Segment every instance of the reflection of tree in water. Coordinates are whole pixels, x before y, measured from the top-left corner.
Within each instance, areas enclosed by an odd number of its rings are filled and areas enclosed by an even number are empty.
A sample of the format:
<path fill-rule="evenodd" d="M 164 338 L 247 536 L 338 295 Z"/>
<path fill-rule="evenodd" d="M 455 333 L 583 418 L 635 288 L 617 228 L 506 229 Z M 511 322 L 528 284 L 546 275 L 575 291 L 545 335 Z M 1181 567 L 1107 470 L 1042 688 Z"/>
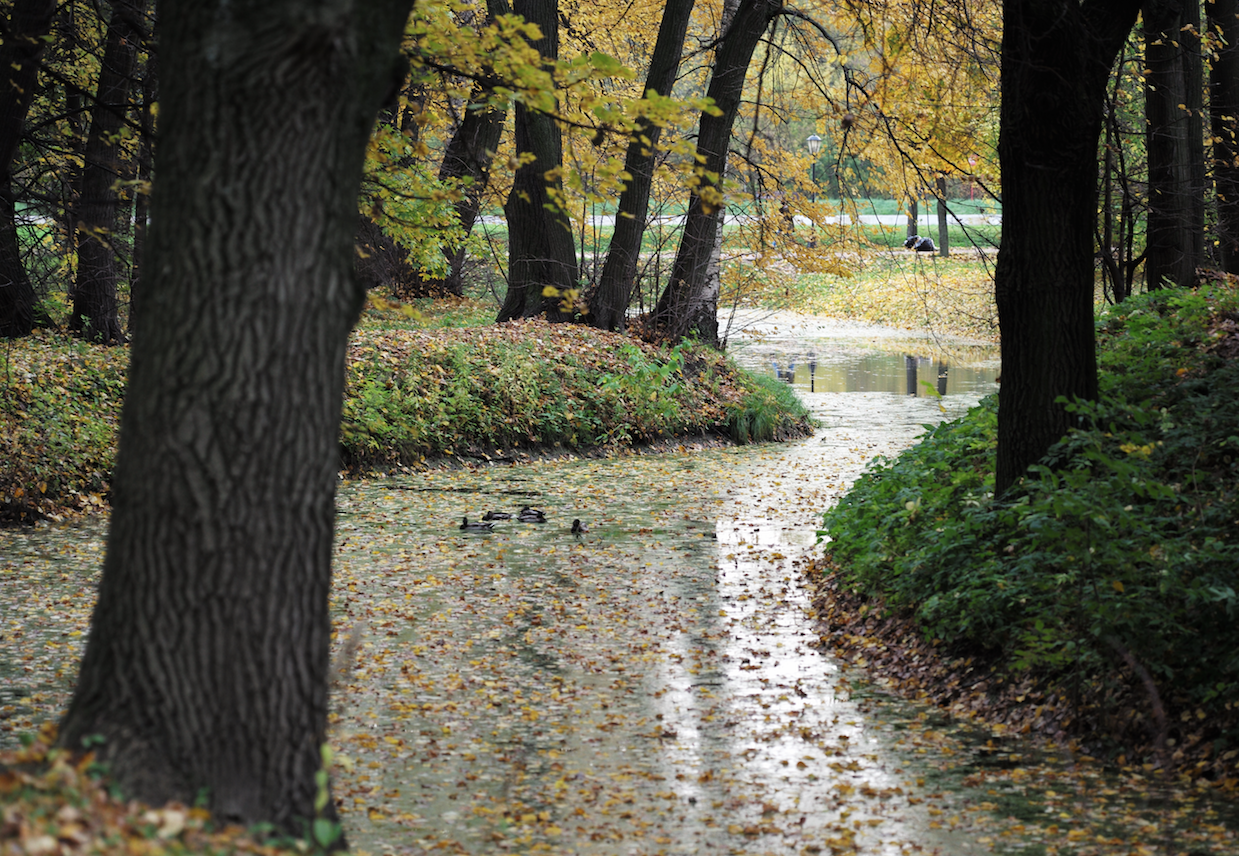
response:
<path fill-rule="evenodd" d="M 906 389 L 907 395 L 914 396 L 919 393 L 918 372 L 918 364 L 922 359 L 912 355 L 905 355 Z M 931 389 L 936 389 L 938 396 L 945 396 L 947 392 L 947 386 L 949 375 L 949 365 L 939 360 L 936 364 L 936 387 L 925 381 L 926 386 Z"/>

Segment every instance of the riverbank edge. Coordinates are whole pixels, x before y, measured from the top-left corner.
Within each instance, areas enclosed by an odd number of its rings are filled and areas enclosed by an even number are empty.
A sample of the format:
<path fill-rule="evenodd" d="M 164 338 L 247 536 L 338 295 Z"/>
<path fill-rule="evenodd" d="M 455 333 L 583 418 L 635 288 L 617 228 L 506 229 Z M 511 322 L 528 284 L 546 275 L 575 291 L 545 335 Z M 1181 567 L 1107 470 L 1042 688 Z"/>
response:
<path fill-rule="evenodd" d="M 380 476 L 425 469 L 524 463 L 541 459 L 648 454 L 806 436 L 813 428 L 807 412 L 786 385 L 747 373 L 718 352 L 690 343 L 671 349 L 587 327 L 528 320 L 501 325 L 426 330 L 362 324 L 350 339 L 349 374 L 341 433 L 341 478 Z M 11 342 L 2 358 L 5 398 L 0 410 L 0 528 L 61 521 L 107 510 L 128 364 L 128 349 L 91 346 L 60 331 L 38 331 L 34 336 Z"/>
<path fill-rule="evenodd" d="M 1067 669 L 1050 665 L 1020 665 L 1021 652 L 988 648 L 975 637 L 948 645 L 920 626 L 914 614 L 922 602 L 893 587 L 893 610 L 884 602 L 886 581 L 938 573 L 937 566 L 896 564 L 922 556 L 908 547 L 941 534 L 943 515 L 959 513 L 930 498 L 931 461 L 944 473 L 987 472 L 983 458 L 993 453 L 965 431 L 950 451 L 911 455 L 900 471 L 898 455 L 881 481 L 899 496 L 862 493 L 854 507 L 867 509 L 865 521 L 887 519 L 906 539 L 868 552 L 882 556 L 882 568 L 860 581 L 847 549 L 829 552 L 804 572 L 820 646 L 894 694 L 930 704 L 956 717 L 983 723 L 997 734 L 1026 734 L 1154 781 L 1186 783 L 1232 796 L 1239 791 L 1239 700 L 1224 695 L 1212 705 L 1187 697 L 1162 672 L 1146 669 L 1139 659 L 1114 642 L 1113 669 L 1124 676 L 1120 686 L 1104 693 L 1094 681 L 1066 677 Z M 1184 408 L 1221 420 L 1208 402 L 1232 400 L 1234 359 L 1239 353 L 1239 281 L 1227 276 L 1192 289 L 1168 290 L 1130 300 L 1098 319 L 1103 400 L 1116 399 L 1135 412 L 1160 415 L 1138 446 L 1117 405 L 1098 421 L 1104 427 L 1080 428 L 1077 439 L 1092 430 L 1127 455 L 1155 449 L 1166 455 L 1181 447 L 1190 451 L 1190 467 L 1215 487 L 1234 485 L 1232 457 L 1224 457 L 1226 468 L 1216 472 L 1198 450 L 1226 445 L 1208 441 L 1186 417 Z M 1182 466 L 1169 457 L 1159 460 L 1159 470 L 1138 473 L 1140 484 L 1170 483 L 1177 503 L 1213 505 L 1183 488 Z M 1121 494 L 1098 493 L 1088 505 L 1097 514 L 1127 501 Z M 940 594 L 977 608 L 966 589 L 944 582 Z M 1131 598 L 1137 589 L 1111 571 L 1106 589 Z M 1006 539 L 986 542 L 1007 554 L 1028 549 Z M 1206 640 L 1183 648 L 1195 652 L 1220 650 Z M 1040 555 L 1041 573 L 1053 573 L 1053 555 Z M 1098 464 L 1088 484 L 1101 484 L 1108 471 Z M 991 589 L 1011 582 L 991 570 Z M 836 529 L 832 534 L 847 545 L 847 535 Z M 1160 541 L 1149 554 L 1169 551 Z M 1140 509 L 1147 516 L 1154 514 L 1152 502 Z M 1187 397 L 1186 387 L 1208 395 Z M 1123 474 L 1134 484 L 1138 474 Z M 1156 624 L 1144 631 L 1157 635 Z"/>
<path fill-rule="evenodd" d="M 1085 701 L 1082 710 L 1063 688 L 1053 686 L 1034 670 L 1012 671 L 1007 663 L 976 657 L 953 656 L 939 644 L 924 635 L 910 616 L 888 611 L 882 602 L 851 591 L 841 584 L 839 568 L 824 558 L 806 566 L 803 579 L 811 600 L 810 617 L 821 648 L 846 666 L 863 674 L 865 680 L 900 698 L 933 706 L 956 719 L 989 729 L 996 737 L 1019 736 L 1064 753 L 1144 778 L 1150 784 L 1172 784 L 1225 795 L 1232 800 L 1239 791 L 1239 764 L 1231 763 L 1221 770 L 1203 746 L 1178 752 L 1168 772 L 1154 763 L 1154 739 L 1130 744 L 1119 753 L 1103 750 L 1099 741 L 1113 736 L 1102 729 L 1100 719 L 1123 720 L 1142 716 L 1150 700 L 1132 695 L 1122 709 L 1101 710 Z M 1216 779 L 1192 775 L 1207 767 Z"/>

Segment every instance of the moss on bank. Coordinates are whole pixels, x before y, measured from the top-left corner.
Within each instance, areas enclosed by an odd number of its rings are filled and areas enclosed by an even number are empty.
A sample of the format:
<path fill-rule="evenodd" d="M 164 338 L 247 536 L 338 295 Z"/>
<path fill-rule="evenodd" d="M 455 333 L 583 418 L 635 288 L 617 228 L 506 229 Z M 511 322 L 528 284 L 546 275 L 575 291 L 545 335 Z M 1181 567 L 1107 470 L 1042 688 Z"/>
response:
<path fill-rule="evenodd" d="M 787 387 L 747 374 L 713 350 L 689 344 L 663 349 L 624 336 L 579 326 L 530 321 L 511 324 L 429 331 L 366 323 L 352 336 L 341 438 L 342 466 L 353 474 L 396 466 L 414 466 L 448 458 L 480 462 L 506 458 L 519 451 L 563 450 L 578 453 L 601 453 L 675 438 L 708 436 L 743 442 L 791 438 L 809 430 L 807 412 Z M 4 405 L 0 407 L 0 523 L 23 523 L 106 505 L 128 360 L 128 349 L 93 347 L 60 333 L 41 331 L 33 337 L 6 343 L 3 360 Z"/>

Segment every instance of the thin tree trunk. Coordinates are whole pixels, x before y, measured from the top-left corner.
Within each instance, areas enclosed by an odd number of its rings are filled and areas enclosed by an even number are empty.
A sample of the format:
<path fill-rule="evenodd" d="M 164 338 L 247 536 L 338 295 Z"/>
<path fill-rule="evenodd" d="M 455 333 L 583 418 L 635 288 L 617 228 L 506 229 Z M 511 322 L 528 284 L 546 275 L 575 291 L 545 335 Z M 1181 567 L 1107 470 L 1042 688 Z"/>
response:
<path fill-rule="evenodd" d="M 1213 0 L 1207 4 L 1209 31 L 1220 36 L 1221 40 L 1211 67 L 1210 86 L 1210 113 L 1213 144 L 1213 166 L 1217 211 L 1217 231 L 1220 249 L 1220 265 L 1227 273 L 1239 273 L 1239 0 Z"/>
<path fill-rule="evenodd" d="M 949 246 L 949 237 L 948 214 L 946 199 L 947 183 L 945 176 L 939 175 L 936 180 L 937 198 L 936 204 L 937 222 L 937 228 L 939 239 L 939 255 L 943 257 L 949 257 L 950 253 Z"/>
<path fill-rule="evenodd" d="M 590 298 L 590 323 L 599 329 L 623 330 L 636 275 L 649 206 L 657 144 L 662 130 L 659 125 L 641 122 L 626 152 L 625 171 L 632 176 L 619 197 L 615 225 L 606 260 L 596 288 Z M 654 92 L 663 97 L 670 95 L 679 70 L 685 38 L 696 0 L 667 0 L 644 88 L 645 93 Z"/>
<path fill-rule="evenodd" d="M 562 297 L 555 295 L 544 296 L 544 289 L 549 287 L 559 294 L 577 287 L 579 275 L 569 218 L 556 202 L 559 179 L 547 176 L 562 168 L 562 138 L 560 128 L 551 117 L 518 104 L 515 113 L 515 147 L 518 152 L 533 154 L 535 160 L 518 168 L 504 209 L 509 231 L 509 278 L 507 294 L 498 316 L 499 322 L 545 314 L 550 320 L 567 320 L 573 316 L 559 308 Z M 535 45 L 544 59 L 553 60 L 558 56 L 558 12 L 556 0 L 518 0 L 513 7 L 515 12 L 539 27 L 543 37 Z"/>
<path fill-rule="evenodd" d="M 142 31 L 135 25 L 145 12 L 147 0 L 113 0 L 113 12 L 108 27 L 96 98 L 86 145 L 76 232 L 78 261 L 70 328 L 83 333 L 88 340 L 115 346 L 123 341 L 118 315 L 117 294 L 120 275 L 120 252 L 115 240 L 118 223 L 118 196 L 114 186 L 122 174 L 119 133 L 124 125 Z"/>
<path fill-rule="evenodd" d="M 507 109 L 488 105 L 497 81 L 479 81 L 445 151 L 439 174 L 441 180 L 472 179 L 455 207 L 464 236 L 470 235 L 479 215 L 484 191 L 488 184 L 491 165 L 501 137 L 507 114 Z M 464 247 L 452 248 L 446 246 L 442 249 L 449 263 L 449 272 L 440 285 L 444 292 L 458 296 L 464 292 L 463 272 L 466 254 Z M 487 0 L 487 23 L 493 22 L 498 16 L 510 13 L 510 7 L 506 0 Z"/>
<path fill-rule="evenodd" d="M 701 167 L 701 184 L 691 195 L 680 245 L 670 279 L 652 314 L 653 327 L 665 338 L 675 340 L 694 333 L 705 343 L 718 346 L 717 286 L 710 283 L 711 260 L 723 216 L 722 195 L 731 132 L 738 112 L 748 67 L 757 44 L 782 7 L 781 0 L 743 0 L 720 43 L 708 92 L 719 113 L 704 113 L 700 119 L 697 154 Z"/>
<path fill-rule="evenodd" d="M 162 6 L 160 136 L 139 334 L 134 341 L 113 486 L 111 524 L 98 599 L 76 689 L 60 730 L 61 744 L 76 749 L 93 734 L 104 738 L 95 748 L 128 796 L 156 804 L 205 798 L 219 823 L 270 823 L 283 832 L 303 836 L 315 817 L 336 817 L 330 794 L 320 813 L 315 806 L 327 721 L 333 509 L 347 337 L 364 297 L 350 273 L 361 171 L 374 117 L 399 65 L 399 45 L 411 0 L 315 7 L 268 0 L 204 0 Z"/>
<path fill-rule="evenodd" d="M 1093 326 L 1093 254 L 1097 196 L 1097 151 L 1108 72 L 1136 17 L 1139 5 L 1135 0 L 1004 0 L 999 154 L 1002 173 L 1004 231 L 994 282 L 1000 322 L 1003 381 L 999 395 L 996 491 L 1002 494 L 1070 428 L 1070 416 L 1056 398 L 1095 399 L 1098 386 Z"/>
<path fill-rule="evenodd" d="M 1144 5 L 1146 129 L 1149 172 L 1149 205 L 1147 235 L 1146 279 L 1150 289 L 1171 285 L 1191 286 L 1195 281 L 1195 271 L 1201 260 L 1204 188 L 1197 182 L 1203 172 L 1203 149 L 1198 110 L 1193 109 L 1201 94 L 1201 83 L 1191 67 L 1199 60 L 1199 51 L 1192 55 L 1191 45 L 1198 41 L 1182 28 L 1191 16 L 1185 11 L 1199 0 L 1151 0 Z M 1189 87 L 1194 81 L 1197 88 L 1194 94 Z"/>
<path fill-rule="evenodd" d="M 476 93 L 470 106 L 449 142 L 439 174 L 441 179 L 472 178 L 472 183 L 465 187 L 461 199 L 454 205 L 464 236 L 470 235 L 479 215 L 484 191 L 488 185 L 491 165 L 501 137 L 507 110 L 484 105 L 492 90 L 488 88 Z M 442 291 L 459 297 L 464 291 L 463 273 L 466 253 L 464 247 L 452 248 L 444 246 L 443 251 L 449 262 L 449 271 L 442 284 Z"/>
<path fill-rule="evenodd" d="M 3 44 L 0 48 L 0 337 L 13 338 L 28 335 L 33 328 L 35 317 L 35 294 L 23 262 L 19 244 L 15 189 L 13 185 L 13 169 L 27 114 L 35 96 L 38 70 L 46 43 L 44 36 L 49 32 L 57 7 L 55 0 L 16 0 L 12 8 Z"/>

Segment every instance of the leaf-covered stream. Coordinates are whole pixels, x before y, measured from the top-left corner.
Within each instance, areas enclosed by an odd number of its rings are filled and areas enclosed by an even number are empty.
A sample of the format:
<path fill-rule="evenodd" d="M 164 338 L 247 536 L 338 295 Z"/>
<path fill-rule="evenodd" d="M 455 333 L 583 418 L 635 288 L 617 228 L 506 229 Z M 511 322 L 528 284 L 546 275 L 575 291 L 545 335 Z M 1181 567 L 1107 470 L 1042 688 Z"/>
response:
<path fill-rule="evenodd" d="M 348 762 L 334 771 L 351 845 L 369 852 L 632 854 L 923 852 L 1233 853 L 1239 842 L 1198 793 L 1161 789 L 1137 770 L 1115 778 L 1078 759 L 1040 754 L 1023 740 L 953 725 L 934 711 L 890 698 L 856 672 L 845 674 L 817 648 L 799 575 L 814 552 L 820 511 L 837 498 L 873 455 L 896 453 L 928 422 L 965 408 L 993 386 L 993 351 L 957 351 L 950 359 L 924 356 L 925 344 L 875 341 L 866 329 L 831 329 L 829 341 L 766 323 L 735 352 L 753 368 L 797 366 L 791 377 L 824 426 L 811 438 L 791 444 L 605 460 L 557 460 L 516 467 L 445 471 L 342 485 L 339 501 L 337 583 L 333 597 L 341 668 L 331 740 Z M 102 551 L 102 527 L 98 521 L 76 527 L 1 533 L 0 726 L 21 731 L 64 705 Z M 528 505 L 545 510 L 549 523 L 498 522 L 491 533 L 461 532 L 459 519 Z M 590 529 L 578 538 L 569 529 L 575 517 Z"/>

